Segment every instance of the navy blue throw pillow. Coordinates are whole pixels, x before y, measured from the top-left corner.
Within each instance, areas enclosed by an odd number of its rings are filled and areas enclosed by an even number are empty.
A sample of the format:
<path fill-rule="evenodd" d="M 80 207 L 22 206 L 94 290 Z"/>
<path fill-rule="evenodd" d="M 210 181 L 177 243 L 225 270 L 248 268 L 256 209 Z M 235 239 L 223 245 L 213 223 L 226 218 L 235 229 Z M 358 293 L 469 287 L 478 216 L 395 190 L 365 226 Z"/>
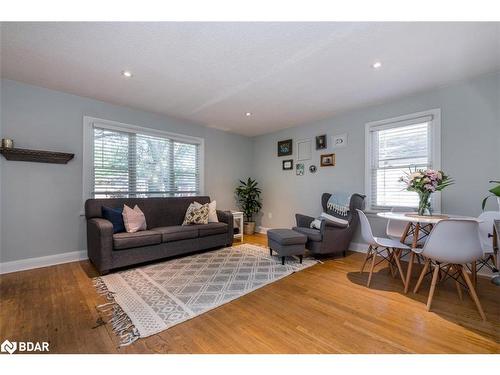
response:
<path fill-rule="evenodd" d="M 102 206 L 102 215 L 103 217 L 111 222 L 113 226 L 113 233 L 125 232 L 125 227 L 122 214 L 123 210 L 123 206 L 122 208 L 111 208 L 104 206 Z"/>

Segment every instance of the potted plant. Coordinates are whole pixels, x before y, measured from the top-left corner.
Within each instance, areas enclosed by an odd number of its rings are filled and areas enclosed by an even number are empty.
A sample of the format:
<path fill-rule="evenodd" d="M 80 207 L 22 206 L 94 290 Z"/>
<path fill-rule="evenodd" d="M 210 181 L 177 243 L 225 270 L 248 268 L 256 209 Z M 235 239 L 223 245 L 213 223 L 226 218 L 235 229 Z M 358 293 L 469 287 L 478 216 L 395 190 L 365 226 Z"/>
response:
<path fill-rule="evenodd" d="M 488 182 L 493 183 L 499 184 L 493 187 L 494 188 L 489 189 L 489 192 L 493 194 L 491 195 L 489 195 L 483 199 L 482 204 L 482 208 L 484 211 L 486 203 L 488 199 L 489 198 L 495 196 L 497 197 L 498 206 L 500 211 L 500 181 L 495 181 L 493 180 Z"/>
<path fill-rule="evenodd" d="M 407 186 L 406 190 L 410 191 L 414 191 L 418 193 L 419 197 L 418 215 L 424 215 L 427 213 L 431 214 L 431 204 L 430 199 L 432 193 L 442 190 L 453 183 L 452 179 L 441 171 L 431 170 L 432 169 L 422 170 L 417 170 L 416 167 L 414 171 L 410 170 L 406 175 L 400 178 L 400 181 L 405 183 Z"/>
<path fill-rule="evenodd" d="M 255 222 L 251 219 L 253 219 L 253 215 L 259 212 L 262 206 L 260 199 L 261 190 L 257 187 L 258 183 L 250 178 L 245 182 L 240 179 L 240 185 L 235 189 L 235 193 L 237 197 L 239 206 L 243 212 L 246 221 L 244 223 L 244 234 L 253 234 L 255 231 Z"/>

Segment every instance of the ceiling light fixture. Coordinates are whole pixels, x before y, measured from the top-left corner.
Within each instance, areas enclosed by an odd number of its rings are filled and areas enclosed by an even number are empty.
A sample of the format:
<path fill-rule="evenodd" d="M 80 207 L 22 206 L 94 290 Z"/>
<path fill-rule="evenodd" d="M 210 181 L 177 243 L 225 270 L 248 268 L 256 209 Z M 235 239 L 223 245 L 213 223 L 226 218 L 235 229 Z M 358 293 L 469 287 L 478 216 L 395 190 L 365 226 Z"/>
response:
<path fill-rule="evenodd" d="M 251 112 L 247 112 L 246 111 L 245 116 L 249 117 L 253 114 Z"/>
<path fill-rule="evenodd" d="M 375 69 L 379 69 L 382 65 L 383 64 L 379 61 L 377 61 L 373 63 L 372 66 Z"/>
<path fill-rule="evenodd" d="M 130 71 L 126 70 L 124 71 L 122 71 L 122 75 L 126 77 L 126 78 L 130 78 L 132 77 L 132 73 Z"/>

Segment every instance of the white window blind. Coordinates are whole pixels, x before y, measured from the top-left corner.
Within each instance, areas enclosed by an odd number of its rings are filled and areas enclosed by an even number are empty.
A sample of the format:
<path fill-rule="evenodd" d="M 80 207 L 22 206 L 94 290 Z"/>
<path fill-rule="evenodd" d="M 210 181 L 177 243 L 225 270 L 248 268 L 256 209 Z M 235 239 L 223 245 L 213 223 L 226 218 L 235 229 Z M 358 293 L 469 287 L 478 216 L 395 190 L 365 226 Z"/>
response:
<path fill-rule="evenodd" d="M 200 195 L 200 145 L 196 143 L 190 143 L 174 139 L 170 137 L 125 130 L 118 130 L 94 124 L 93 129 L 93 177 L 92 196 L 96 198 L 127 197 L 155 197 Z"/>
<path fill-rule="evenodd" d="M 371 208 L 376 210 L 397 207 L 418 207 L 418 193 L 406 191 L 406 185 L 398 179 L 411 169 L 423 169 L 432 168 L 432 157 L 431 136 L 432 116 L 425 116 L 413 119 L 371 127 L 369 132 L 371 145 L 370 187 Z"/>

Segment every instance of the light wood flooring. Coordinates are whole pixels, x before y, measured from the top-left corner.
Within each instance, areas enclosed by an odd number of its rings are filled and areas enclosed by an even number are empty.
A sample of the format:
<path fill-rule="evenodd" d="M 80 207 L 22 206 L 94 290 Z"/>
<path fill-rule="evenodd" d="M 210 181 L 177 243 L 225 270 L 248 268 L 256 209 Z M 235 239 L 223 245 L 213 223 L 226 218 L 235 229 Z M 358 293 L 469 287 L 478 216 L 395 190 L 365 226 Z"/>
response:
<path fill-rule="evenodd" d="M 225 305 L 148 338 L 139 340 L 127 347 L 118 348 L 116 338 L 107 324 L 93 329 L 99 316 L 94 306 L 104 301 L 93 289 L 91 278 L 97 275 L 91 264 L 85 261 L 8 274 L 0 276 L 0 342 L 7 338 L 14 341 L 49 341 L 51 353 L 500 353 L 500 288 L 494 286 L 486 279 L 478 279 L 478 293 L 488 320 L 482 322 L 470 298 L 465 295 L 463 301 L 459 300 L 454 284 L 448 281 L 437 288 L 431 313 L 426 311 L 425 306 L 430 281 L 426 279 L 419 294 L 404 294 L 401 280 L 392 278 L 386 266 L 377 267 L 370 288 L 365 287 L 368 272 L 358 273 L 365 254 L 350 252 L 345 258 L 325 259 L 323 264 L 319 264 L 266 286 Z M 246 242 L 266 245 L 265 235 L 246 236 Z M 420 267 L 416 267 L 412 282 L 414 286 Z"/>

